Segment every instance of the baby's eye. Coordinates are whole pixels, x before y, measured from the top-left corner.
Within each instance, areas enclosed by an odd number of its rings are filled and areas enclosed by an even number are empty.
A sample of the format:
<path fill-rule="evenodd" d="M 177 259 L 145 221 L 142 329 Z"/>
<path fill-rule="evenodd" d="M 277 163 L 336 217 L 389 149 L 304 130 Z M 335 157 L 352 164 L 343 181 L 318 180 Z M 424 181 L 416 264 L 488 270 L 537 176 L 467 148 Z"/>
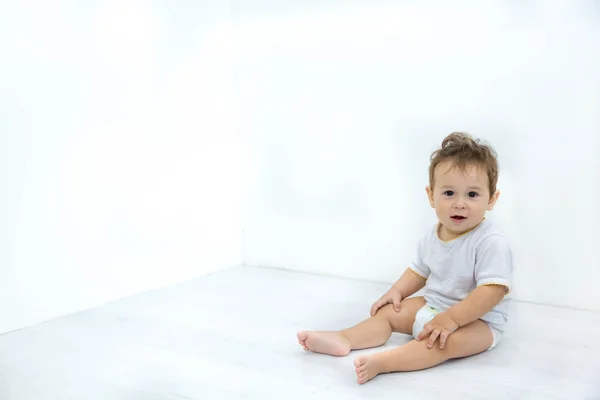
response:
<path fill-rule="evenodd" d="M 449 190 L 447 191 L 446 192 L 445 190 L 444 195 L 448 196 L 452 196 L 454 193 L 453 191 Z"/>
<path fill-rule="evenodd" d="M 478 193 L 474 192 L 469 192 L 469 194 L 468 194 L 470 198 L 474 198 L 478 196 Z"/>

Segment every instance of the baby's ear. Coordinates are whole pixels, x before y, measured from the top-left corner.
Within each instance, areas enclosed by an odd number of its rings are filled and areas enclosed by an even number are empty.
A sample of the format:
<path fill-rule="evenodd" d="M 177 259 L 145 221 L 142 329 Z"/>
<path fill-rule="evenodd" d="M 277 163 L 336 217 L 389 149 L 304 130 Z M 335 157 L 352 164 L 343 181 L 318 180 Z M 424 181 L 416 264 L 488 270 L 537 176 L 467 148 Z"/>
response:
<path fill-rule="evenodd" d="M 435 204 L 433 196 L 433 190 L 429 187 L 431 186 L 426 186 L 426 191 L 430 205 L 433 208 L 435 208 Z"/>
<path fill-rule="evenodd" d="M 491 196 L 489 202 L 487 210 L 490 211 L 493 209 L 500 195 L 500 191 L 498 190 L 493 194 L 495 195 Z"/>

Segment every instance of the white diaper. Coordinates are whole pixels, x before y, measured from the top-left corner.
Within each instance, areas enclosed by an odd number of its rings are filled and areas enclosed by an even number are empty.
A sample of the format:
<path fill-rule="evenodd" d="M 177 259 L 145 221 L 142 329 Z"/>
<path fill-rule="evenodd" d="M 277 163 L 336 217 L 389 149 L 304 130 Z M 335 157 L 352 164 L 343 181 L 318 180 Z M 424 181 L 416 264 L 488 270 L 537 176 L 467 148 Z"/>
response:
<path fill-rule="evenodd" d="M 424 329 L 424 325 L 433 319 L 436 315 L 442 311 L 431 307 L 427 305 L 425 305 L 418 311 L 415 317 L 415 321 L 413 325 L 412 332 L 413 337 L 416 338 L 420 332 Z M 488 349 L 489 350 L 493 349 L 498 343 L 502 336 L 502 332 L 497 329 L 486 322 L 493 336 L 493 341 L 491 345 Z"/>

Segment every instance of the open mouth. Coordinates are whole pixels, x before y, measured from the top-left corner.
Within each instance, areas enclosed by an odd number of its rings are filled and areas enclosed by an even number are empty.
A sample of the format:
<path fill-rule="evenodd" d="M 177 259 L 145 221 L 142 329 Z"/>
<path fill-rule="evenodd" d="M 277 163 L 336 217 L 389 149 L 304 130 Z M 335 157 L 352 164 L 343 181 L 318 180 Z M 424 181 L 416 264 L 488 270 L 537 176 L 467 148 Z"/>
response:
<path fill-rule="evenodd" d="M 467 218 L 463 216 L 452 216 L 451 219 L 456 222 L 460 222 L 465 220 Z"/>

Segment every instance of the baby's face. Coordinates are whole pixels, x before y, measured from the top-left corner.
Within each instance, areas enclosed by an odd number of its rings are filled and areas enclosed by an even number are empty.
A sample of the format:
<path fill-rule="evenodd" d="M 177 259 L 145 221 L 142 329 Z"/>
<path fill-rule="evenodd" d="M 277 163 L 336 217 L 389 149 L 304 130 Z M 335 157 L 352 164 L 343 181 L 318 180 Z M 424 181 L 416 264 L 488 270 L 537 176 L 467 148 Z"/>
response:
<path fill-rule="evenodd" d="M 476 166 L 470 166 L 464 171 L 454 167 L 448 162 L 439 164 L 434 172 L 434 188 L 427 187 L 427 191 L 431 206 L 435 208 L 437 216 L 442 225 L 440 236 L 443 240 L 451 240 L 476 226 L 483 220 L 486 211 L 491 211 L 499 195 L 498 191 L 491 197 L 489 191 L 489 183 L 487 174 L 483 168 Z"/>

